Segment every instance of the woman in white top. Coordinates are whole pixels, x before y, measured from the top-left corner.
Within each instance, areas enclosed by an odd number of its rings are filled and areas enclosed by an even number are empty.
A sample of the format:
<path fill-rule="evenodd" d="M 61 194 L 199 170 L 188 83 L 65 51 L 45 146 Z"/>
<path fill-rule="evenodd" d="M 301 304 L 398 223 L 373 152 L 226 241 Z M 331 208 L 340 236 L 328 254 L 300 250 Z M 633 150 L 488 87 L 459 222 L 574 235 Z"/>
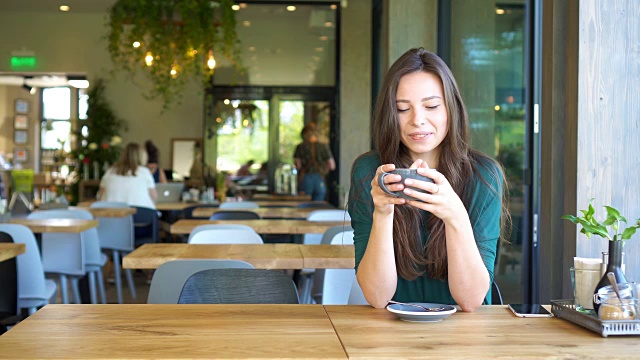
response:
<path fill-rule="evenodd" d="M 124 202 L 132 206 L 151 208 L 155 209 L 155 202 L 157 198 L 157 194 L 155 188 L 155 182 L 149 169 L 141 164 L 146 164 L 147 158 L 147 153 L 136 143 L 128 143 L 118 161 L 107 171 L 101 180 L 100 187 L 98 194 L 98 200 L 105 201 Z"/>

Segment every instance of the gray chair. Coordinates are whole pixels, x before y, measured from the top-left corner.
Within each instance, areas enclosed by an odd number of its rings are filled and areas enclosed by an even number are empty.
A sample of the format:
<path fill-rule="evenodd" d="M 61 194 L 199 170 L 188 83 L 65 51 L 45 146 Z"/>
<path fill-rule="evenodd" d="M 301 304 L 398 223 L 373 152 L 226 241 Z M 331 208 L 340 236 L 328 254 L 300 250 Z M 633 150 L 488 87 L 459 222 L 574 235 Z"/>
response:
<path fill-rule="evenodd" d="M 317 269 L 313 272 L 308 274 L 306 273 L 300 274 L 304 276 L 311 276 L 313 277 L 311 281 L 306 281 L 303 283 L 307 286 L 302 290 L 304 295 L 312 297 L 315 303 L 322 304 L 322 296 L 326 269 Z M 353 245 L 353 234 L 352 236 L 353 228 L 349 225 L 338 225 L 328 229 L 322 234 L 321 244 L 332 244 L 332 241 L 336 235 L 345 232 L 351 232 L 351 234 L 347 234 L 345 238 L 344 245 Z M 337 245 L 343 244 L 343 237 L 341 237 Z"/>
<path fill-rule="evenodd" d="M 281 272 L 271 270 L 255 269 L 211 269 L 198 272 L 191 276 L 186 282 L 180 295 L 179 304 L 298 304 L 299 300 L 296 287 L 292 279 Z"/>
<path fill-rule="evenodd" d="M 503 305 L 503 300 L 501 294 L 501 293 L 497 284 L 495 281 L 493 281 L 491 290 L 492 292 L 492 305 Z"/>
<path fill-rule="evenodd" d="M 165 263 L 158 267 L 154 273 L 149 291 L 147 304 L 177 304 L 185 282 L 194 274 L 200 271 L 209 269 L 232 268 L 253 269 L 252 265 L 246 262 L 237 260 L 228 260 L 199 259 L 195 260 L 176 260 Z"/>
<path fill-rule="evenodd" d="M 220 209 L 255 209 L 260 207 L 257 203 L 250 201 L 242 201 L 240 202 L 224 202 L 219 205 Z"/>
<path fill-rule="evenodd" d="M 121 272 L 121 258 L 134 250 L 134 224 L 133 215 L 117 218 L 107 217 L 98 217 L 99 223 L 97 230 L 100 239 L 101 249 L 111 251 L 115 278 L 117 300 L 119 304 L 123 303 Z M 127 208 L 130 206 L 126 203 L 118 202 L 96 201 L 89 206 L 92 208 Z M 130 293 L 133 300 L 137 298 L 135 286 L 131 269 L 125 269 L 125 273 L 129 288 Z"/>
<path fill-rule="evenodd" d="M 247 220 L 262 219 L 257 213 L 251 211 L 235 210 L 230 210 L 226 211 L 222 210 L 224 211 L 219 211 L 213 214 L 210 218 L 210 220 Z"/>

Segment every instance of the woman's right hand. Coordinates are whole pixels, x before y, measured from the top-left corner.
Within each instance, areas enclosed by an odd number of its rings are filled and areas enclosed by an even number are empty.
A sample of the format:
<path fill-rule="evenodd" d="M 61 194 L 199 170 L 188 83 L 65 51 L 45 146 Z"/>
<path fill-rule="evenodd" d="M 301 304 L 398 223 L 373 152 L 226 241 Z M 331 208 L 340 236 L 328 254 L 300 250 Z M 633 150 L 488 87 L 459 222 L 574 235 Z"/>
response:
<path fill-rule="evenodd" d="M 375 209 L 374 211 L 382 215 L 391 215 L 394 211 L 394 205 L 401 205 L 406 203 L 405 199 L 389 195 L 381 189 L 378 183 L 378 177 L 384 172 L 389 172 L 395 169 L 395 164 L 385 164 L 378 167 L 375 175 L 371 183 L 372 186 L 371 193 Z M 384 182 L 388 190 L 395 192 L 396 191 L 402 191 L 405 185 L 400 182 L 402 178 L 400 175 L 392 175 L 388 175 L 384 178 Z"/>

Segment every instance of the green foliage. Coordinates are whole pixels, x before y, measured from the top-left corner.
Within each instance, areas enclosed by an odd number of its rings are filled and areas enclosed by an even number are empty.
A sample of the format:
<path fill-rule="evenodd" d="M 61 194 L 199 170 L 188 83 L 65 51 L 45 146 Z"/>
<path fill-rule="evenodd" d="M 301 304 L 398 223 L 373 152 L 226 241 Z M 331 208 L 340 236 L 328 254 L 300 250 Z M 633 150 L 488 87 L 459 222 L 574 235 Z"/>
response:
<path fill-rule="evenodd" d="M 599 223 L 595 217 L 595 210 L 592 204 L 594 199 L 591 199 L 587 210 L 579 210 L 584 216 L 563 215 L 562 219 L 568 220 L 574 223 L 582 226 L 580 232 L 590 238 L 592 234 L 598 235 L 611 241 L 626 240 L 630 239 L 635 233 L 640 226 L 640 219 L 620 233 L 620 228 L 621 222 L 627 223 L 626 217 L 625 219 L 616 208 L 609 206 L 604 206 L 607 211 L 607 216 L 605 220 Z M 609 233 L 609 226 L 614 232 L 613 238 Z"/>
<path fill-rule="evenodd" d="M 184 92 L 185 84 L 191 79 L 197 79 L 206 84 L 214 72 L 206 66 L 210 53 L 215 56 L 222 55 L 241 72 L 240 47 L 235 28 L 236 24 L 235 13 L 231 8 L 234 0 L 118 0 L 110 10 L 108 42 L 108 47 L 112 60 L 116 67 L 133 73 L 139 70 L 146 72 L 153 85 L 146 98 L 161 97 L 164 102 L 164 109 L 170 108 L 175 102 L 179 103 Z M 147 65 L 144 58 L 150 53 L 153 58 L 152 66 Z M 134 41 L 141 44 L 137 48 L 133 46 Z"/>
<path fill-rule="evenodd" d="M 117 117 L 105 97 L 106 86 L 104 79 L 96 79 L 92 84 L 88 92 L 88 100 L 87 119 L 80 122 L 80 127 L 87 126 L 89 134 L 85 137 L 80 129 L 74 133 L 77 139 L 76 147 L 69 154 L 69 158 L 74 165 L 77 176 L 76 181 L 72 186 L 72 190 L 73 204 L 77 199 L 77 181 L 82 177 L 83 171 L 83 164 L 89 165 L 91 172 L 93 162 L 98 161 L 100 171 L 105 163 L 112 164 L 118 160 L 121 150 L 120 144 L 122 140 L 120 137 L 121 132 L 127 130 L 127 125 L 125 121 Z"/>

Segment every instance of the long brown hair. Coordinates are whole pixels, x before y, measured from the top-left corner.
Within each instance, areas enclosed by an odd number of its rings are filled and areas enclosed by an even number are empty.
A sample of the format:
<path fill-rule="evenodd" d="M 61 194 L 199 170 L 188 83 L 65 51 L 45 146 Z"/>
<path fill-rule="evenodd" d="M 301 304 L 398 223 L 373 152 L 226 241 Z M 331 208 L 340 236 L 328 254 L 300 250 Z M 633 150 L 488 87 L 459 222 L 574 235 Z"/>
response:
<path fill-rule="evenodd" d="M 139 166 L 143 165 L 146 161 L 146 152 L 136 143 L 128 143 L 125 147 L 124 151 L 121 154 L 119 159 L 113 166 L 113 170 L 117 175 L 126 176 L 136 176 L 136 172 Z"/>
<path fill-rule="evenodd" d="M 502 181 L 506 190 L 506 185 L 501 167 L 495 160 L 469 147 L 469 119 L 458 86 L 449 68 L 438 56 L 422 48 L 416 48 L 406 52 L 393 64 L 385 76 L 375 107 L 372 132 L 375 147 L 379 154 L 382 164 L 394 164 L 398 167 L 407 168 L 413 163 L 409 150 L 401 141 L 396 101 L 397 88 L 401 78 L 405 75 L 421 71 L 436 75 L 442 83 L 448 118 L 448 133 L 440 145 L 438 171 L 444 175 L 468 209 L 471 196 L 471 182 L 475 175 L 488 184 L 500 184 Z M 419 209 L 409 206 L 395 206 L 393 233 L 396 264 L 399 275 L 408 280 L 412 280 L 426 273 L 431 278 L 446 279 L 448 270 L 444 222 L 432 214 L 424 224 Z M 509 224 L 509 215 L 505 205 L 506 198 L 503 196 L 501 224 Z M 425 247 L 420 239 L 424 228 L 429 230 L 429 238 Z M 477 168 L 482 166 L 493 180 L 484 179 Z M 502 189 L 490 189 L 498 195 Z"/>

